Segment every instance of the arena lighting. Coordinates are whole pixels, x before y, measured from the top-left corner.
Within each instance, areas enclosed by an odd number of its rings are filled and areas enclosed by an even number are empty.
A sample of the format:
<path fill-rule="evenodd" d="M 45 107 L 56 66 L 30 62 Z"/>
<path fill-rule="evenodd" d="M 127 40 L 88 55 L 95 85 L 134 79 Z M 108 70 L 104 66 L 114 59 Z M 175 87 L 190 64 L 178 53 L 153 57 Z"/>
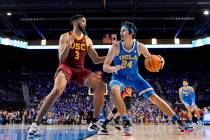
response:
<path fill-rule="evenodd" d="M 6 14 L 7 16 L 11 16 L 13 14 L 11 12 L 7 12 Z"/>
<path fill-rule="evenodd" d="M 42 39 L 41 41 L 41 45 L 44 45 L 42 46 L 46 45 L 46 39 Z"/>
<path fill-rule="evenodd" d="M 175 44 L 180 44 L 180 39 L 179 38 L 175 38 L 174 41 Z"/>
<path fill-rule="evenodd" d="M 209 15 L 209 10 L 204 10 L 203 13 L 205 16 Z"/>
<path fill-rule="evenodd" d="M 29 43 L 24 41 L 18 40 L 12 40 L 14 39 L 0 37 L 0 44 L 8 46 L 18 47 L 21 48 L 27 48 L 28 44 Z"/>
<path fill-rule="evenodd" d="M 157 39 L 156 38 L 152 38 L 152 44 L 157 44 Z"/>
<path fill-rule="evenodd" d="M 203 38 L 195 40 L 192 41 L 192 46 L 194 47 L 198 47 L 206 45 L 210 45 L 210 37 L 207 37 Z"/>
<path fill-rule="evenodd" d="M 1 43 L 1 44 L 5 45 L 9 45 L 10 43 L 10 42 L 9 38 L 2 38 Z"/>
<path fill-rule="evenodd" d="M 161 44 L 155 45 L 151 44 L 149 45 L 144 45 L 148 48 L 193 48 L 192 44 Z M 48 45 L 44 46 L 36 45 L 30 45 L 25 49 L 58 49 L 58 45 Z M 96 49 L 108 49 L 112 46 L 110 45 L 94 45 L 92 46 Z"/>

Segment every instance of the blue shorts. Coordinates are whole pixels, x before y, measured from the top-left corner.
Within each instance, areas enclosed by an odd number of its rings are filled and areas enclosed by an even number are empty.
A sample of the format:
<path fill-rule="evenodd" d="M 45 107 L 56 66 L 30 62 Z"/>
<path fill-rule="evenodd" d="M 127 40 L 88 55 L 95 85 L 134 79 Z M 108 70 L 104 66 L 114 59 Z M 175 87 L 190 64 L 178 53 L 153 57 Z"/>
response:
<path fill-rule="evenodd" d="M 113 85 L 114 86 L 120 86 L 120 91 L 122 92 L 125 87 L 129 86 L 133 88 L 134 88 L 135 91 L 139 93 L 139 95 L 143 95 L 146 99 L 150 99 L 148 98 L 153 94 L 155 94 L 154 90 L 151 86 L 147 81 L 143 79 L 141 75 L 137 73 L 138 74 L 123 76 L 113 75 L 109 85 L 112 90 Z"/>
<path fill-rule="evenodd" d="M 190 106 L 191 107 L 195 105 L 195 101 L 194 97 L 189 97 L 187 98 L 183 98 L 182 101 L 184 105 L 185 103 L 185 106 Z"/>

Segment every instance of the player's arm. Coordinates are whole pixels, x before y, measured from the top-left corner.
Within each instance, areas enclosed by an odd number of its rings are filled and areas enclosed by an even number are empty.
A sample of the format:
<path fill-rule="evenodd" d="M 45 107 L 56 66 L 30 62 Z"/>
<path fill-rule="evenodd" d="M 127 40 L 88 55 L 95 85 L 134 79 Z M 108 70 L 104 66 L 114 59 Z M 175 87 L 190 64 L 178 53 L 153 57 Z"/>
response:
<path fill-rule="evenodd" d="M 139 56 L 141 53 L 145 58 L 146 59 L 150 59 L 151 55 L 147 48 L 146 49 L 145 45 L 139 42 L 138 43 L 138 52 Z"/>
<path fill-rule="evenodd" d="M 195 91 L 193 87 L 190 87 L 190 91 L 193 93 L 195 93 Z"/>
<path fill-rule="evenodd" d="M 145 58 L 146 59 L 151 59 L 151 54 L 150 53 L 143 43 L 138 42 L 138 52 L 139 56 L 141 53 Z M 160 64 L 162 64 L 161 69 L 163 69 L 165 62 L 163 57 L 159 55 L 158 55 L 160 58 L 162 63 Z"/>
<path fill-rule="evenodd" d="M 193 95 L 194 102 L 195 100 L 195 91 L 193 87 L 190 87 L 190 91 L 192 92 L 194 96 Z"/>
<path fill-rule="evenodd" d="M 181 97 L 182 91 L 182 89 L 180 87 L 178 92 L 179 96 L 180 99 L 182 103 L 183 102 L 182 99 L 182 95 Z"/>
<path fill-rule="evenodd" d="M 108 53 L 105 59 L 103 66 L 103 71 L 109 73 L 116 72 L 121 69 L 121 66 L 119 65 L 115 66 L 111 66 L 111 64 L 116 54 L 118 53 L 119 49 L 118 43 L 114 43 L 109 49 Z"/>
<path fill-rule="evenodd" d="M 88 48 L 89 48 L 87 52 L 88 52 L 88 54 L 92 60 L 94 64 L 99 64 L 104 62 L 105 58 L 105 56 L 103 57 L 99 57 L 97 52 L 96 51 L 93 47 L 93 45 L 92 40 L 87 37 L 86 39 L 87 41 Z"/>
<path fill-rule="evenodd" d="M 72 45 L 73 41 L 74 43 L 74 39 L 73 36 L 69 36 L 68 34 L 62 34 L 59 41 L 59 47 L 58 51 L 59 57 L 59 61 L 60 63 L 64 63 L 68 55 L 70 48 L 69 46 Z"/>

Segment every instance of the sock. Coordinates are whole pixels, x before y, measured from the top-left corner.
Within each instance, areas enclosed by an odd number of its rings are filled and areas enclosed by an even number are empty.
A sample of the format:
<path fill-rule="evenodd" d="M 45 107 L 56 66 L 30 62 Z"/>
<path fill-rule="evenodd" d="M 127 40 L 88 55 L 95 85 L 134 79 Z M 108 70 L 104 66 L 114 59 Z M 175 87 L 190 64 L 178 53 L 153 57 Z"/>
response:
<path fill-rule="evenodd" d="M 175 121 L 179 120 L 179 117 L 177 115 L 173 115 L 172 119 L 170 120 Z"/>
<path fill-rule="evenodd" d="M 106 119 L 103 124 L 104 125 L 106 126 L 112 119 L 110 120 Z"/>
<path fill-rule="evenodd" d="M 130 121 L 129 120 L 128 115 L 126 115 L 122 116 L 123 121 L 124 125 L 124 126 L 131 125 Z"/>
<path fill-rule="evenodd" d="M 172 119 L 171 117 L 172 122 L 177 122 L 179 125 L 181 122 L 180 118 L 176 115 L 173 115 Z"/>
<path fill-rule="evenodd" d="M 117 116 L 114 120 L 115 124 L 119 124 L 120 120 L 120 116 Z"/>
<path fill-rule="evenodd" d="M 125 116 L 122 116 L 123 121 L 129 120 L 128 117 L 128 115 L 123 115 Z"/>
<path fill-rule="evenodd" d="M 93 118 L 92 121 L 92 123 L 96 123 L 99 119 L 97 118 Z"/>

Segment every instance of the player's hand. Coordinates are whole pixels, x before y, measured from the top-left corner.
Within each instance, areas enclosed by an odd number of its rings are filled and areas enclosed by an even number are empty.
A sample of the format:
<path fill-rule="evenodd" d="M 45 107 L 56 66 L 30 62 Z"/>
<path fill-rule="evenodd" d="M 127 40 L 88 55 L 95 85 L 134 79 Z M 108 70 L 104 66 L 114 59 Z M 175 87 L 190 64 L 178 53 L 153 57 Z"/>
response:
<path fill-rule="evenodd" d="M 69 38 L 69 45 L 72 45 L 74 41 L 74 39 L 75 39 L 73 35 L 72 34 Z"/>
<path fill-rule="evenodd" d="M 161 70 L 162 70 L 165 64 L 165 62 L 164 58 L 160 55 L 157 56 L 161 59 Z"/>
<path fill-rule="evenodd" d="M 73 44 L 75 37 L 73 35 L 69 35 L 71 36 L 68 36 L 64 39 L 66 39 L 66 46 L 71 46 Z"/>
<path fill-rule="evenodd" d="M 117 66 L 112 66 L 112 72 L 116 72 L 120 70 L 122 67 L 121 65 L 115 65 Z"/>

